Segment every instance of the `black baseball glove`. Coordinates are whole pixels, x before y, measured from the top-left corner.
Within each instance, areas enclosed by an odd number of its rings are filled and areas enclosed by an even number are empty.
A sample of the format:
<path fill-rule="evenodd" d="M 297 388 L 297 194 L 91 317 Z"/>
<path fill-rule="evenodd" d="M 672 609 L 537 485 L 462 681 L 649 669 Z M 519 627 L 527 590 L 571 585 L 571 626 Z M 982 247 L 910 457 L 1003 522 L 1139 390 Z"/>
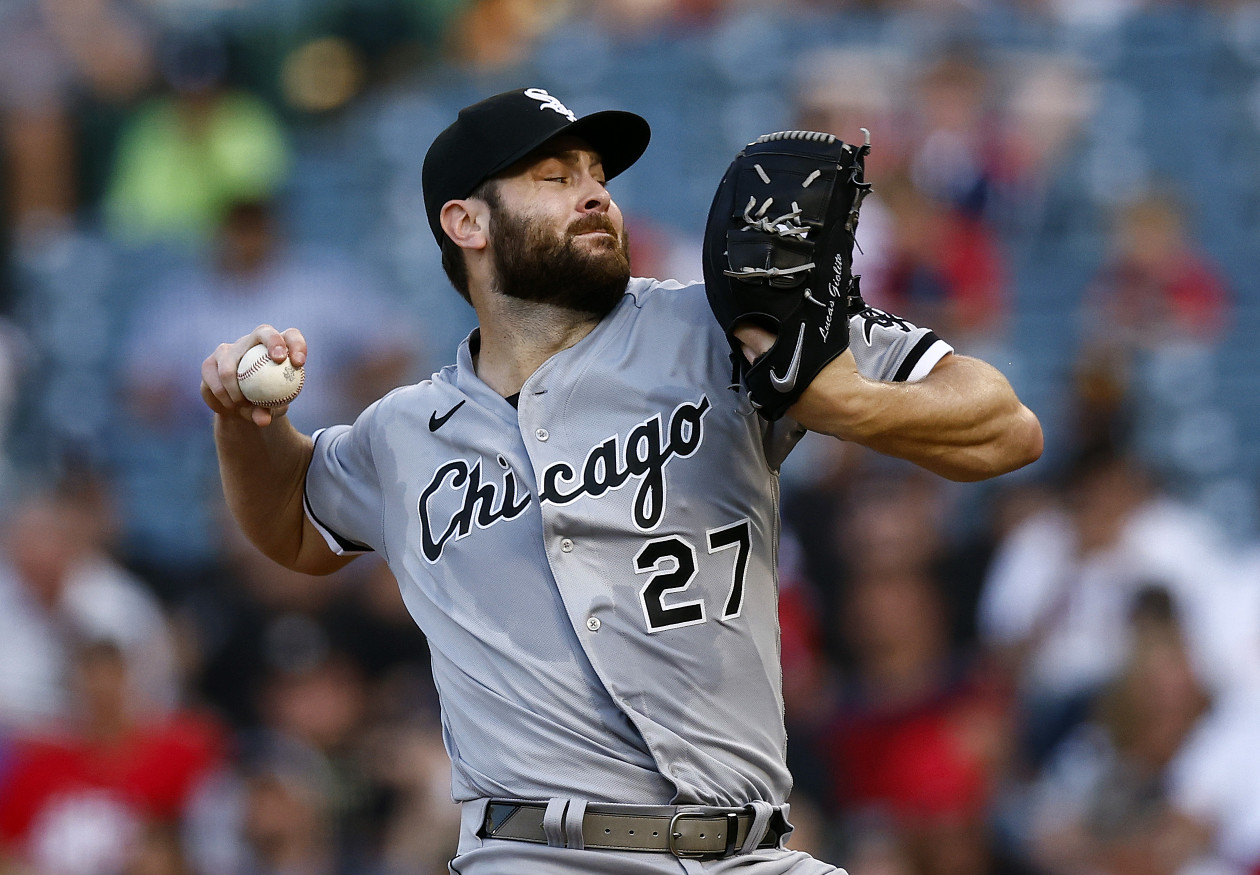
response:
<path fill-rule="evenodd" d="M 857 147 L 823 132 L 787 131 L 764 135 L 737 154 L 718 187 L 706 224 L 703 258 L 704 275 L 709 303 L 730 343 L 734 365 L 755 407 L 768 420 L 777 420 L 796 401 L 823 367 L 847 348 L 849 340 L 848 316 L 864 307 L 851 265 L 859 208 L 871 186 L 862 179 L 870 140 Z M 733 330 L 745 322 L 759 325 L 779 335 L 771 349 L 749 366 Z"/>

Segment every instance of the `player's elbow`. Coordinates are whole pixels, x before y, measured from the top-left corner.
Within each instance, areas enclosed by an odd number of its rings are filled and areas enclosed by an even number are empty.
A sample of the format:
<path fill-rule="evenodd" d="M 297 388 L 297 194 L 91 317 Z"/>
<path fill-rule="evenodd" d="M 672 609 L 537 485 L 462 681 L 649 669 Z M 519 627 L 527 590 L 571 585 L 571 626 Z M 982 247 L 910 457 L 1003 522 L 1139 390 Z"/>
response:
<path fill-rule="evenodd" d="M 998 473 L 1006 473 L 1026 466 L 1036 461 L 1042 456 L 1044 449 L 1044 433 L 1039 420 L 1031 410 L 1021 405 L 1008 432 L 1009 445 L 1006 450 L 1005 468 Z"/>
<path fill-rule="evenodd" d="M 961 482 L 973 482 L 993 478 L 1022 468 L 1038 460 L 1044 451 L 1044 434 L 1039 420 L 1028 408 L 1021 405 L 994 431 L 989 439 L 951 457 L 937 472 L 949 479 Z"/>
<path fill-rule="evenodd" d="M 282 563 L 292 570 L 312 576 L 322 576 L 334 573 L 342 568 L 355 558 L 358 554 L 343 554 L 332 552 L 319 534 L 314 534 L 309 525 L 304 529 L 299 548 Z"/>
<path fill-rule="evenodd" d="M 342 568 L 355 558 L 355 555 L 344 556 L 325 554 L 314 556 L 300 554 L 293 562 L 284 564 L 291 570 L 311 576 L 324 576 L 334 573 Z"/>
<path fill-rule="evenodd" d="M 329 548 L 318 533 L 314 533 L 308 523 L 295 532 L 285 531 L 282 536 L 274 529 L 262 531 L 245 529 L 245 533 L 255 548 L 269 559 L 288 570 L 312 576 L 324 576 L 340 570 L 358 554 L 346 555 L 335 553 Z"/>

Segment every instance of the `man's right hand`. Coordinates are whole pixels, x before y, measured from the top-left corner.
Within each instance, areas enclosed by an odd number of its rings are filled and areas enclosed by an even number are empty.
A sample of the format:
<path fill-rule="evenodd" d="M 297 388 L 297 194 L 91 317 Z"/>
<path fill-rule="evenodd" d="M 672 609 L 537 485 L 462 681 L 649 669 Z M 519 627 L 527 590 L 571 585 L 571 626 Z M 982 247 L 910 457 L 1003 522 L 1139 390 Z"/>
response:
<path fill-rule="evenodd" d="M 223 416 L 238 415 L 260 427 L 265 427 L 287 411 L 287 406 L 269 408 L 257 406 L 248 401 L 241 392 L 236 376 L 239 363 L 249 349 L 260 343 L 266 345 L 273 360 L 281 363 L 288 357 L 297 367 L 305 366 L 308 345 L 299 329 L 290 328 L 282 332 L 267 324 L 262 324 L 248 334 L 231 343 L 223 343 L 203 362 L 201 392 L 204 402 L 217 414 Z"/>

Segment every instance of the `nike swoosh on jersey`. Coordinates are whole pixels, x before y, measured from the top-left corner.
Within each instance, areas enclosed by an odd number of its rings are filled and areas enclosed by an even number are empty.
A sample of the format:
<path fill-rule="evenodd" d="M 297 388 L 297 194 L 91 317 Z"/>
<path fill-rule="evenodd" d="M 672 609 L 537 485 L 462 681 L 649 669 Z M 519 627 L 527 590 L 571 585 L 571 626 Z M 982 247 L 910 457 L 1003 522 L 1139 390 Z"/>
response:
<path fill-rule="evenodd" d="M 803 344 L 806 325 L 802 324 L 799 330 L 795 348 L 785 376 L 779 377 L 772 367 L 769 372 L 769 377 L 773 386 L 780 391 L 785 392 L 791 391 L 795 386 L 799 372 L 803 351 Z"/>
<path fill-rule="evenodd" d="M 463 399 L 443 415 L 439 417 L 436 412 L 432 413 L 428 424 L 430 431 L 434 432 L 444 425 L 459 408 L 463 406 L 467 399 Z"/>

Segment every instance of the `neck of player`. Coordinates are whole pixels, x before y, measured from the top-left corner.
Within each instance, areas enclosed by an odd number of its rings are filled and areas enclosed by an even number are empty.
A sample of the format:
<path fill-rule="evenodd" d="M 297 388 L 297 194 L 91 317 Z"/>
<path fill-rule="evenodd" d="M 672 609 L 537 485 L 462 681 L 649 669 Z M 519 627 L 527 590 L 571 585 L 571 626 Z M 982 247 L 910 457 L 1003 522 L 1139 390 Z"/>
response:
<path fill-rule="evenodd" d="M 551 356 L 573 346 L 589 334 L 600 321 L 592 315 L 552 304 L 518 300 L 498 294 L 475 296 L 481 339 L 479 351 L 474 357 L 474 366 L 478 377 L 500 395 L 507 397 L 520 391 L 526 380 Z"/>

